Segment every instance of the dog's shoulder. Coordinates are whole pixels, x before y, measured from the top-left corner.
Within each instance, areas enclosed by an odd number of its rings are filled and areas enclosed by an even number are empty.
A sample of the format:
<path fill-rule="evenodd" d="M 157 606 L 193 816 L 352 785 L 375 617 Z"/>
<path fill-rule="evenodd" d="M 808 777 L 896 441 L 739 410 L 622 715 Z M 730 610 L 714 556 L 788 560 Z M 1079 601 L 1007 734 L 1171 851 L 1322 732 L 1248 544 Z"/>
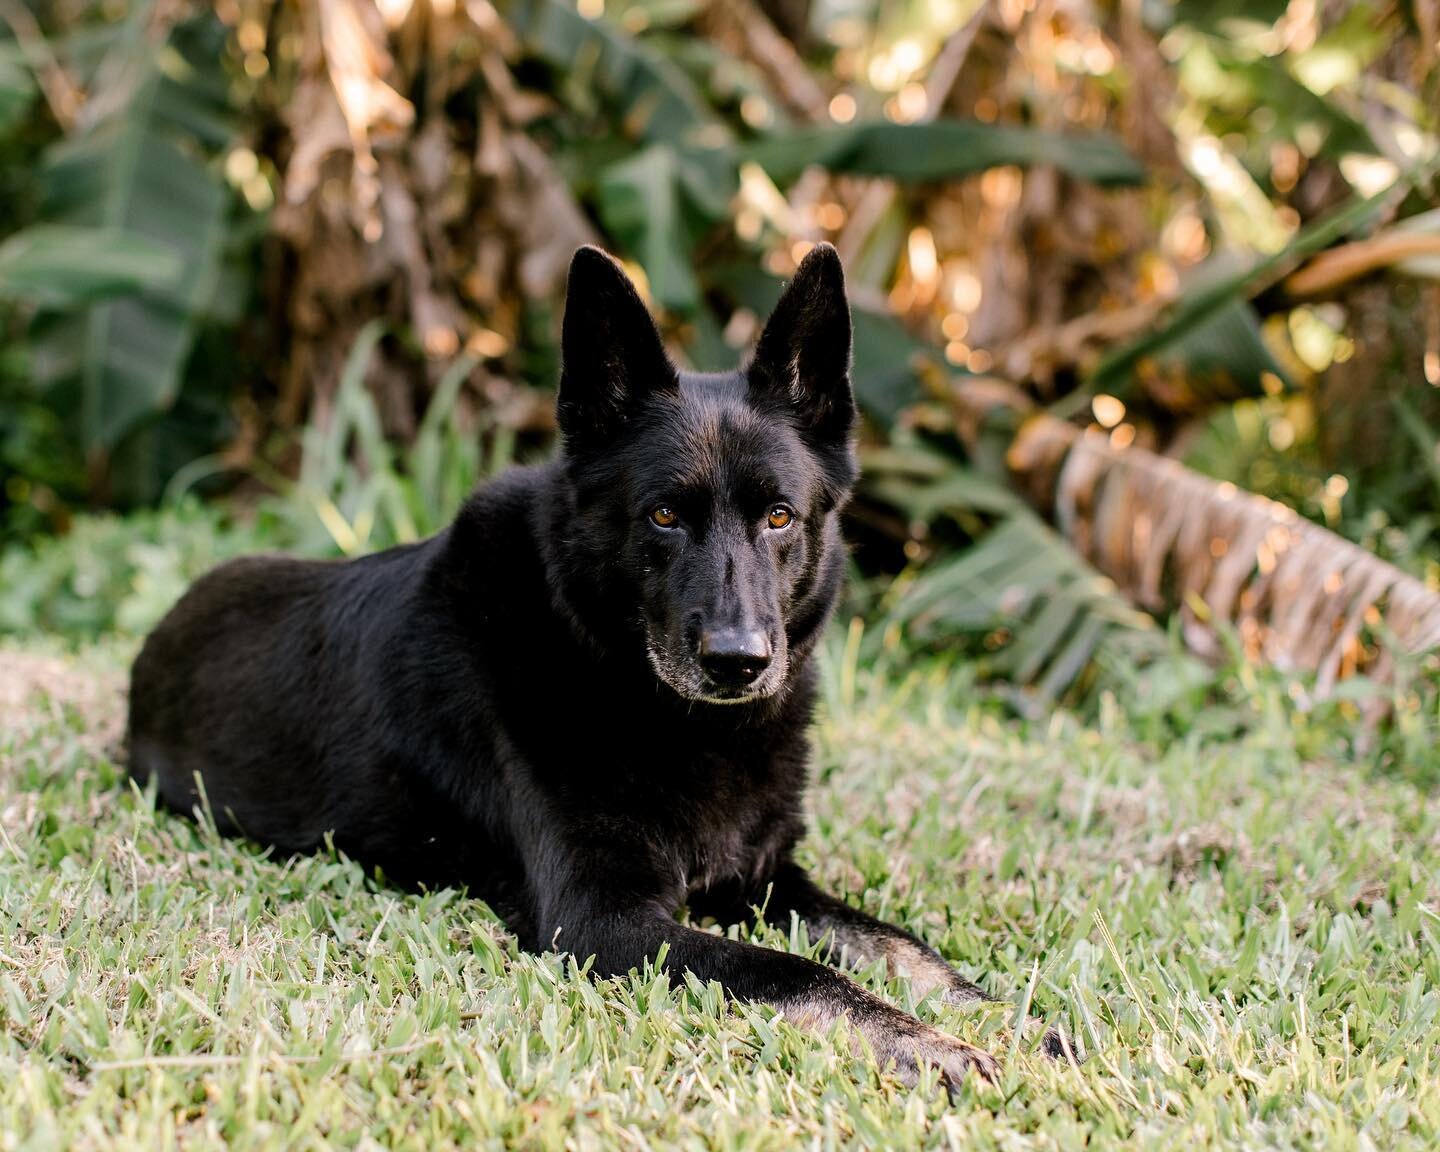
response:
<path fill-rule="evenodd" d="M 544 464 L 509 468 L 482 483 L 468 498 L 445 533 L 446 562 L 461 564 L 483 558 L 511 563 L 537 551 L 536 526 L 545 520 L 555 485 L 555 462 Z"/>
<path fill-rule="evenodd" d="M 483 594 L 499 604 L 519 594 L 525 599 L 545 582 L 542 535 L 556 487 L 554 463 L 526 467 L 511 467 L 479 486 L 462 507 L 449 527 L 436 538 L 426 569 L 431 586 L 462 594 L 468 602 Z"/>

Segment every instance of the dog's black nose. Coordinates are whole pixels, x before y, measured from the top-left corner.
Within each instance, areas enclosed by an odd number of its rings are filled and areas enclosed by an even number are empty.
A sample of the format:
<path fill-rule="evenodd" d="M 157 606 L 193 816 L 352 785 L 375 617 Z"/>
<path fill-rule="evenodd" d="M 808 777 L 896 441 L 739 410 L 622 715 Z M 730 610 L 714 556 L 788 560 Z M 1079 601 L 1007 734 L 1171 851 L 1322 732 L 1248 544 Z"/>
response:
<path fill-rule="evenodd" d="M 755 681 L 769 664 L 772 654 L 772 646 L 767 633 L 757 630 L 749 631 L 734 629 L 707 630 L 702 631 L 699 644 L 699 661 L 706 674 L 718 685 L 729 688 L 743 687 Z"/>

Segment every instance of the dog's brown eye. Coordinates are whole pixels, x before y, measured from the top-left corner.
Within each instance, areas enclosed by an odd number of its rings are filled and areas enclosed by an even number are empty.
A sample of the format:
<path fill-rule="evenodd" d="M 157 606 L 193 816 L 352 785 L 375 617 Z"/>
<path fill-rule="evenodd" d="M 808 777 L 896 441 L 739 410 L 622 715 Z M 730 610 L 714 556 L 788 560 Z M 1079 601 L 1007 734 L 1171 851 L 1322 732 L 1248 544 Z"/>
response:
<path fill-rule="evenodd" d="M 789 526 L 793 519 L 793 512 L 783 504 L 777 504 L 770 509 L 768 516 L 768 524 L 771 529 L 780 530 Z"/>
<path fill-rule="evenodd" d="M 660 528 L 672 528 L 678 523 L 678 515 L 667 505 L 662 504 L 655 507 L 650 514 L 651 522 Z"/>

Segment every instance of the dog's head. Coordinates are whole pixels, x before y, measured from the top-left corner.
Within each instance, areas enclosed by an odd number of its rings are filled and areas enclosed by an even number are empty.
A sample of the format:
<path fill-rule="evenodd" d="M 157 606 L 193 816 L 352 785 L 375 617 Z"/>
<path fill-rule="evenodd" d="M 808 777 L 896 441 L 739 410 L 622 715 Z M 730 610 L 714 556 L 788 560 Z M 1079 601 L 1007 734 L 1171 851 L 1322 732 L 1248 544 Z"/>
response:
<path fill-rule="evenodd" d="M 581 248 L 571 264 L 563 329 L 563 369 L 557 408 L 574 502 L 572 523 L 560 527 L 570 541 L 571 579 L 593 581 L 594 601 L 625 617 L 660 680 L 687 700 L 733 703 L 773 696 L 784 688 L 795 659 L 815 641 L 835 598 L 844 562 L 837 519 L 856 474 L 851 438 L 854 410 L 850 381 L 851 328 L 841 265 L 833 248 L 821 244 L 805 258 L 767 322 L 749 365 L 730 374 L 700 375 L 676 369 L 641 298 L 619 265 L 599 249 Z"/>

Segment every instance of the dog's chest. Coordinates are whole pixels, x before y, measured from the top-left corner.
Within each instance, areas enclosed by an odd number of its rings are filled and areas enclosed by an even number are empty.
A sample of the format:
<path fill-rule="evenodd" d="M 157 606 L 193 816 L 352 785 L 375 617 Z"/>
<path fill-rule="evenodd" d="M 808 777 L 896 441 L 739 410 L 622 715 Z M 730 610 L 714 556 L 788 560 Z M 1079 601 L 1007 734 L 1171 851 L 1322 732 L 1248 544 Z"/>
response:
<path fill-rule="evenodd" d="M 740 827 L 733 822 L 716 826 L 696 828 L 693 836 L 686 842 L 678 846 L 684 887 L 687 894 L 710 889 L 719 885 L 735 882 L 745 885 L 766 874 L 777 852 L 771 838 L 755 825 Z"/>
<path fill-rule="evenodd" d="M 782 774 L 764 771 L 754 773 L 720 772 L 707 778 L 711 787 L 696 790 L 676 815 L 681 817 L 672 824 L 672 848 L 686 891 L 690 893 L 736 882 L 745 886 L 769 874 L 784 850 L 799 836 L 800 788 Z"/>

